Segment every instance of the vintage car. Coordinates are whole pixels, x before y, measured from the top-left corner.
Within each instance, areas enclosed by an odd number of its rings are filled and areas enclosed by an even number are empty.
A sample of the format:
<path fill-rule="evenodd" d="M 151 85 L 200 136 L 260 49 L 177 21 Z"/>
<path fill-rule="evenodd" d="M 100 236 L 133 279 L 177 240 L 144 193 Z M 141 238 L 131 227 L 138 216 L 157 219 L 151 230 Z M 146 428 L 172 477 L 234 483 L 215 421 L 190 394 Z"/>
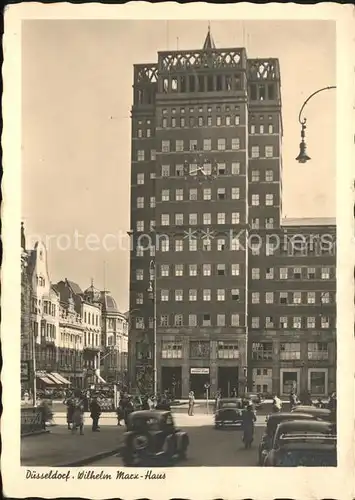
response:
<path fill-rule="evenodd" d="M 260 409 L 262 406 L 264 401 L 263 400 L 261 396 L 261 395 L 254 393 L 246 393 L 243 397 L 244 400 L 249 401 L 252 403 L 255 409 Z"/>
<path fill-rule="evenodd" d="M 263 464 L 265 466 L 293 467 L 300 466 L 336 466 L 337 461 L 336 456 L 336 435 L 333 423 L 314 420 L 297 420 L 280 423 L 277 428 L 274 436 L 272 448 L 267 455 Z"/>
<path fill-rule="evenodd" d="M 332 422 L 334 421 L 334 417 L 332 412 L 328 409 L 318 408 L 314 406 L 306 405 L 298 405 L 291 410 L 292 413 L 307 413 L 316 416 L 320 420 L 322 420 Z"/>
<path fill-rule="evenodd" d="M 289 421 L 300 420 L 317 420 L 317 417 L 315 417 L 310 414 L 298 412 L 299 413 L 283 412 L 273 413 L 266 417 L 266 426 L 265 431 L 261 439 L 258 450 L 258 465 L 262 466 L 267 455 L 272 448 L 274 436 L 277 428 L 280 423 Z"/>
<path fill-rule="evenodd" d="M 125 466 L 148 466 L 153 463 L 159 462 L 161 466 L 168 466 L 173 460 L 186 458 L 187 450 L 189 443 L 189 438 L 187 433 L 176 428 L 174 422 L 172 414 L 168 411 L 150 410 L 143 410 L 133 412 L 129 415 L 127 429 L 123 437 L 123 446 L 121 450 L 121 455 Z"/>
<path fill-rule="evenodd" d="M 215 415 L 215 429 L 219 429 L 228 426 L 236 426 L 241 427 L 243 420 L 243 402 L 241 398 L 221 398 L 217 404 Z"/>

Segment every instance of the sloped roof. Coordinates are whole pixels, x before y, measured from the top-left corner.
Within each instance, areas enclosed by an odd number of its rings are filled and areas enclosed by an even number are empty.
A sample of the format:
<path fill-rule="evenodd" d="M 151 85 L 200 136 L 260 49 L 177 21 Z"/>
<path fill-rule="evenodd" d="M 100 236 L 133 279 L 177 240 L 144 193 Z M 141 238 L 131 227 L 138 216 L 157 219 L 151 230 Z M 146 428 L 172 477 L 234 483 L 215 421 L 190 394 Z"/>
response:
<path fill-rule="evenodd" d="M 80 295 L 84 293 L 83 292 L 78 284 L 72 281 L 66 279 L 67 282 L 72 290 L 74 294 Z"/>
<path fill-rule="evenodd" d="M 210 32 L 210 28 L 209 26 L 208 31 L 203 47 L 203 50 L 208 50 L 217 48 L 216 47 L 214 41 Z"/>

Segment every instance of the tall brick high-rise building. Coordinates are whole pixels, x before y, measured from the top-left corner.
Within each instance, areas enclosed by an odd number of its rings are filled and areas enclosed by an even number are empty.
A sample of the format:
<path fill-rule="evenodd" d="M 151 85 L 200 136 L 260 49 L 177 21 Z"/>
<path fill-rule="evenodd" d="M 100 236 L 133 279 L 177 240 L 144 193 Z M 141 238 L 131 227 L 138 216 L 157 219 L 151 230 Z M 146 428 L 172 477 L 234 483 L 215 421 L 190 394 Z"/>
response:
<path fill-rule="evenodd" d="M 156 272 L 157 368 L 158 391 L 169 389 L 178 397 L 186 397 L 191 388 L 197 397 L 203 397 L 205 383 L 210 383 L 212 393 L 220 387 L 226 395 L 234 389 L 286 393 L 295 383 L 298 391 L 318 386 L 314 392 L 327 391 L 329 379 L 335 383 L 335 371 L 328 374 L 335 362 L 335 287 L 333 246 L 327 255 L 316 242 L 308 254 L 310 235 L 330 233 L 335 239 L 335 227 L 324 227 L 322 221 L 314 221 L 307 226 L 302 249 L 295 255 L 282 222 L 282 166 L 281 149 L 282 127 L 280 68 L 278 58 L 248 59 L 245 48 L 216 49 L 209 30 L 201 50 L 159 52 L 157 64 L 134 65 L 134 97 L 132 117 L 131 219 L 132 241 L 130 283 L 129 375 L 132 387 L 144 390 L 152 386 L 154 308 L 148 292 L 153 266 Z M 286 314 L 284 308 L 293 303 L 294 280 L 284 283 L 279 270 L 287 267 L 302 269 L 295 288 L 297 300 L 306 301 L 301 313 L 295 312 L 298 302 Z M 330 292 L 327 312 L 328 322 L 317 325 L 325 306 L 315 312 L 316 302 L 323 300 L 323 292 Z M 308 358 L 307 342 L 311 342 L 315 351 L 326 349 L 323 344 L 331 343 L 328 356 Z M 319 289 L 307 277 L 307 268 L 316 268 L 322 285 Z M 271 354 L 263 354 L 263 339 L 271 343 Z M 304 372 L 311 368 L 309 361 L 316 363 L 316 377 Z M 292 227 L 292 234 L 304 233 L 304 224 Z M 321 280 L 321 266 L 328 269 L 329 280 Z M 307 303 L 308 288 L 315 293 L 314 302 Z M 285 305 L 279 297 L 287 289 L 290 294 Z M 279 318 L 290 317 L 289 324 L 281 327 Z M 285 355 L 280 365 L 280 350 L 296 354 Z M 300 263 L 303 250 L 309 256 Z M 274 244 L 286 240 L 286 245 Z"/>

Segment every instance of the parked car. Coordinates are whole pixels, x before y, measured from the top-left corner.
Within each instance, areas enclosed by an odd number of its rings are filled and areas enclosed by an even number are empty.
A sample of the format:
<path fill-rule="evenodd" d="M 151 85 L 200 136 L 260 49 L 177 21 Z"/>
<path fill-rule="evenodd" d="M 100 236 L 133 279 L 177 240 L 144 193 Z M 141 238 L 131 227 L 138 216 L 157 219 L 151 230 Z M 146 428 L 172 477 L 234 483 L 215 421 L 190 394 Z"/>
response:
<path fill-rule="evenodd" d="M 332 412 L 328 409 L 320 408 L 314 407 L 316 406 L 304 405 L 299 405 L 294 408 L 293 407 L 292 413 L 307 413 L 313 415 L 317 417 L 321 420 L 332 422 L 334 421 L 334 416 Z"/>
<path fill-rule="evenodd" d="M 294 467 L 299 466 L 336 466 L 336 437 L 334 425 L 328 422 L 323 421 L 319 421 L 314 420 L 297 420 L 280 423 L 277 428 L 274 436 L 272 448 L 267 455 L 264 462 L 264 466 Z"/>
<path fill-rule="evenodd" d="M 270 414 L 266 418 L 266 426 L 265 431 L 262 437 L 259 445 L 258 454 L 258 464 L 259 466 L 263 465 L 265 459 L 269 452 L 272 448 L 274 436 L 277 428 L 279 424 L 284 422 L 298 420 L 315 420 L 318 418 L 310 414 L 298 412 L 299 413 L 283 412 Z"/>
<path fill-rule="evenodd" d="M 168 411 L 150 410 L 145 410 L 141 411 L 135 411 L 130 414 L 128 420 L 127 430 L 123 438 L 124 442 L 121 454 L 125 466 L 148 466 L 159 461 L 161 466 L 168 466 L 173 460 L 186 458 L 187 451 L 189 444 L 189 438 L 187 433 L 176 428 L 174 422 L 172 414 Z"/>
<path fill-rule="evenodd" d="M 217 404 L 215 415 L 215 429 L 219 429 L 226 426 L 236 426 L 241 427 L 243 420 L 243 402 L 241 398 L 221 398 Z"/>

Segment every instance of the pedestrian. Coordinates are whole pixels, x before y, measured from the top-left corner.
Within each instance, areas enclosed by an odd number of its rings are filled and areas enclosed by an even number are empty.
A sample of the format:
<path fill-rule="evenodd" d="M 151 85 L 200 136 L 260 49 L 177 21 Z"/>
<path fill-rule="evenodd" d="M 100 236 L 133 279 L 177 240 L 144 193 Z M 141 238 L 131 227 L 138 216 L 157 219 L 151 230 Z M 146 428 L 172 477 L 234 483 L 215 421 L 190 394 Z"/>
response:
<path fill-rule="evenodd" d="M 254 437 L 254 424 L 256 421 L 256 415 L 252 404 L 247 404 L 246 410 L 243 414 L 243 421 L 242 425 L 243 431 L 243 437 L 242 439 L 244 443 L 246 449 L 250 448 L 252 444 Z"/>
<path fill-rule="evenodd" d="M 154 408 L 154 398 L 152 396 L 148 396 L 148 400 L 147 401 L 149 406 L 149 410 L 153 410 Z"/>
<path fill-rule="evenodd" d="M 280 398 L 275 394 L 273 400 L 273 413 L 280 412 L 282 408 L 282 402 Z"/>
<path fill-rule="evenodd" d="M 75 402 L 73 402 L 73 406 L 72 427 L 72 434 L 76 433 L 79 428 L 80 431 L 80 436 L 84 434 L 83 430 L 84 426 L 84 404 L 82 400 L 78 400 Z"/>
<path fill-rule="evenodd" d="M 94 397 L 90 405 L 90 416 L 92 419 L 92 431 L 94 432 L 98 432 L 100 431 L 99 426 L 99 420 L 101 413 L 101 408 L 98 402 L 96 397 Z"/>
<path fill-rule="evenodd" d="M 195 414 L 193 413 L 195 400 L 194 396 L 194 392 L 192 391 L 190 391 L 189 395 L 188 410 L 188 414 L 189 416 L 193 416 Z"/>
<path fill-rule="evenodd" d="M 129 396 L 126 403 L 124 413 L 124 418 L 125 424 L 127 427 L 128 423 L 128 419 L 130 414 L 134 411 L 134 407 L 132 399 L 133 398 Z"/>
<path fill-rule="evenodd" d="M 74 402 L 72 398 L 70 398 L 66 401 L 67 411 L 67 416 L 66 414 L 67 420 L 67 424 L 68 430 L 71 430 L 73 422 L 73 416 L 75 407 L 74 406 Z"/>

